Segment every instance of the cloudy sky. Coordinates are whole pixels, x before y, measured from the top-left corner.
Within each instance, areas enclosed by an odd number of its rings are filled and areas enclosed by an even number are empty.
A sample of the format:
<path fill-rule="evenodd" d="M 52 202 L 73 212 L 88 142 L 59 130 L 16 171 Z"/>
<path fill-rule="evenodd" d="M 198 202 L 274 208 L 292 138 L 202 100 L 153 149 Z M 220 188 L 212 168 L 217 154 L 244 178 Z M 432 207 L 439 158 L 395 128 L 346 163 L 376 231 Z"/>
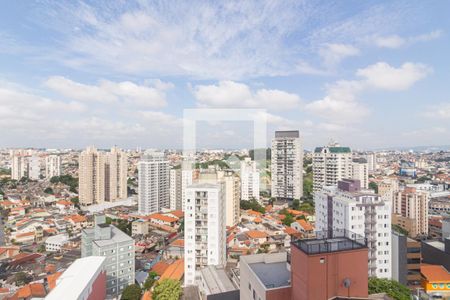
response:
<path fill-rule="evenodd" d="M 450 1 L 444 1 L 279 1 L 85 1 L 5 1 L 0 10 L 0 147 L 63 147 L 80 148 L 92 144 L 106 148 L 114 144 L 124 147 L 180 148 L 182 144 L 183 110 L 189 108 L 252 108 L 265 109 L 269 139 L 275 129 L 299 129 L 307 149 L 325 144 L 331 139 L 356 148 L 365 149 L 395 146 L 450 145 Z M 197 140 L 200 147 L 225 148 L 250 147 L 252 130 L 251 122 L 225 122 L 199 122 Z"/>

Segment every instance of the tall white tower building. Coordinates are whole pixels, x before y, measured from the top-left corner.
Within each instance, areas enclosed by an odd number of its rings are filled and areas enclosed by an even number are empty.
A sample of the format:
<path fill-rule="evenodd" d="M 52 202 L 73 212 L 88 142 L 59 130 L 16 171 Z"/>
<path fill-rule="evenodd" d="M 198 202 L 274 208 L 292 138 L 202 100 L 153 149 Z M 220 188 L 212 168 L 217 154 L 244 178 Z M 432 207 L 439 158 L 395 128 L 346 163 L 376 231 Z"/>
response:
<path fill-rule="evenodd" d="M 183 169 L 181 172 L 181 208 L 184 212 L 185 210 L 186 192 L 186 188 L 191 185 L 193 184 L 194 176 L 194 171 L 191 169 Z"/>
<path fill-rule="evenodd" d="M 355 179 L 360 181 L 361 187 L 361 188 L 368 189 L 369 177 L 368 164 L 366 159 L 364 158 L 353 158 L 351 166 L 352 174 L 351 178 Z"/>
<path fill-rule="evenodd" d="M 98 151 L 95 147 L 91 146 L 81 153 L 79 160 L 79 200 L 82 205 L 90 205 L 105 202 L 105 162 L 106 158 L 104 152 Z"/>
<path fill-rule="evenodd" d="M 105 166 L 105 201 L 112 202 L 116 201 L 120 199 L 127 199 L 127 186 L 128 158 L 127 153 L 116 147 L 113 147 L 109 153 L 106 153 Z"/>
<path fill-rule="evenodd" d="M 253 198 L 259 201 L 260 183 L 260 174 L 256 168 L 256 162 L 251 160 L 251 158 L 245 158 L 244 161 L 241 161 L 240 175 L 241 183 L 241 200 L 249 200 Z"/>
<path fill-rule="evenodd" d="M 59 155 L 52 154 L 45 157 L 45 175 L 46 179 L 49 179 L 56 176 L 60 176 L 61 174 L 61 156 Z"/>
<path fill-rule="evenodd" d="M 195 285 L 198 270 L 207 265 L 216 265 L 225 266 L 226 262 L 226 237 L 225 214 L 225 205 L 223 187 L 224 183 L 212 184 L 208 183 L 190 185 L 186 190 L 185 233 L 185 258 L 184 256 L 185 270 L 184 282 L 186 286 Z"/>
<path fill-rule="evenodd" d="M 339 180 L 352 178 L 352 150 L 348 147 L 342 147 L 335 143 L 324 147 L 317 147 L 313 154 L 313 193 L 320 191 L 325 186 L 335 186 Z"/>
<path fill-rule="evenodd" d="M 271 185 L 272 196 L 280 200 L 291 201 L 294 199 L 300 199 L 303 195 L 303 147 L 299 135 L 299 131 L 275 131 L 275 137 L 272 141 L 271 155 L 272 187 Z"/>
<path fill-rule="evenodd" d="M 28 157 L 28 178 L 32 180 L 38 180 L 40 179 L 41 171 L 41 164 L 39 156 L 35 155 Z"/>
<path fill-rule="evenodd" d="M 344 230 L 350 234 L 354 233 L 366 237 L 369 250 L 368 252 L 369 276 L 381 278 L 391 278 L 391 261 L 392 257 L 391 248 L 391 202 L 385 201 L 371 190 L 361 190 L 359 180 L 344 179 L 346 180 L 339 181 L 337 186 L 325 186 L 320 191 L 316 192 L 314 196 L 316 207 L 316 230 L 321 231 Z"/>
<path fill-rule="evenodd" d="M 138 164 L 138 189 L 139 193 L 138 198 L 138 210 L 141 215 L 146 215 L 158 212 L 163 208 L 169 208 L 170 204 L 169 185 L 169 163 L 166 159 L 164 153 L 156 152 L 146 152 L 141 160 Z"/>
<path fill-rule="evenodd" d="M 169 182 L 170 192 L 169 199 L 170 197 L 170 208 L 171 210 L 175 210 L 182 209 L 182 170 L 180 169 L 171 169 L 170 172 L 170 178 Z"/>
<path fill-rule="evenodd" d="M 28 175 L 28 162 L 27 157 L 24 156 L 19 154 L 14 153 L 12 154 L 11 173 L 11 179 L 15 180 L 19 180 L 23 177 L 27 177 Z"/>

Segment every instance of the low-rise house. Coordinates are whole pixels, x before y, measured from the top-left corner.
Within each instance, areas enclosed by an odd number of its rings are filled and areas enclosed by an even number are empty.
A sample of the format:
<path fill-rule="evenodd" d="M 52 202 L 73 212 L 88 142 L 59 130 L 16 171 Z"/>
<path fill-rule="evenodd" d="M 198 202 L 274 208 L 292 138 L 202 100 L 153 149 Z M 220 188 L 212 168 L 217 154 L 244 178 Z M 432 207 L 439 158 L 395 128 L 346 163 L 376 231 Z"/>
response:
<path fill-rule="evenodd" d="M 250 231 L 246 231 L 245 233 L 251 242 L 258 245 L 263 244 L 267 242 L 267 237 L 269 236 L 265 232 L 257 230 L 248 230 Z"/>
<path fill-rule="evenodd" d="M 178 218 L 173 217 L 157 213 L 150 215 L 147 217 L 150 222 L 158 225 L 175 226 L 175 225 L 178 221 Z"/>
<path fill-rule="evenodd" d="M 299 219 L 292 223 L 291 226 L 293 228 L 297 231 L 302 233 L 307 236 L 312 235 L 314 232 L 314 228 L 310 223 L 303 219 Z"/>
<path fill-rule="evenodd" d="M 164 256 L 167 258 L 183 258 L 184 256 L 184 239 L 178 239 L 174 241 L 169 245 L 169 246 L 164 252 Z"/>
<path fill-rule="evenodd" d="M 139 219 L 132 222 L 132 234 L 133 236 L 138 235 L 147 235 L 149 232 L 149 222 L 145 220 L 141 219 Z"/>
<path fill-rule="evenodd" d="M 45 242 L 46 251 L 49 252 L 60 252 L 62 248 L 69 240 L 69 238 L 67 234 L 57 234 L 59 235 L 52 236 L 47 238 Z"/>
<path fill-rule="evenodd" d="M 20 250 L 20 247 L 16 246 L 7 246 L 3 247 L 0 247 L 0 261 L 2 260 L 11 258 L 16 255 L 19 254 Z"/>

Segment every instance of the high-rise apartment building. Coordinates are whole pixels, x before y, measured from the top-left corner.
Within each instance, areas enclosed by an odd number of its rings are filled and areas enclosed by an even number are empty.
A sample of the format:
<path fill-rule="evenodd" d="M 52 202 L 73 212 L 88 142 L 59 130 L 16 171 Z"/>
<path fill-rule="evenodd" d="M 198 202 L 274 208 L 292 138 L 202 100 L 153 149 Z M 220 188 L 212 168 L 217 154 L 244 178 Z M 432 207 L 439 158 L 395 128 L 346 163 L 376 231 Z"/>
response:
<path fill-rule="evenodd" d="M 59 155 L 52 154 L 45 157 L 45 175 L 46 179 L 49 179 L 56 176 L 60 176 L 61 174 L 61 156 Z"/>
<path fill-rule="evenodd" d="M 98 203 L 103 203 L 105 200 L 105 162 L 106 158 L 104 153 L 91 146 L 81 153 L 79 159 L 79 200 L 82 205 L 90 205 Z"/>
<path fill-rule="evenodd" d="M 11 171 L 11 179 L 15 180 L 19 180 L 24 177 L 28 177 L 28 162 L 27 157 L 19 154 L 14 153 L 12 156 Z"/>
<path fill-rule="evenodd" d="M 298 131 L 276 131 L 274 139 L 272 140 L 271 155 L 271 163 L 272 183 L 271 187 L 272 197 L 285 201 L 291 201 L 294 199 L 300 199 L 303 195 L 303 148 Z"/>
<path fill-rule="evenodd" d="M 169 205 L 171 210 L 175 210 L 182 209 L 182 170 L 180 169 L 171 169 L 169 173 L 169 184 L 170 190 L 169 195 L 170 201 L 170 205 Z"/>
<path fill-rule="evenodd" d="M 202 172 L 198 174 L 198 183 L 208 183 L 215 184 L 219 182 L 223 183 L 224 194 L 226 206 L 226 226 L 234 226 L 239 222 L 240 218 L 240 202 L 241 188 L 239 176 L 235 172 L 231 170 L 222 171 L 218 171 L 213 169 Z"/>
<path fill-rule="evenodd" d="M 383 200 L 379 195 L 370 190 L 364 190 L 360 188 L 360 182 L 356 180 L 345 179 L 338 182 L 337 186 L 324 186 L 321 191 L 315 193 L 314 197 L 316 206 L 316 229 L 319 231 L 345 230 L 366 237 L 369 250 L 368 258 L 369 268 L 369 276 L 381 278 L 391 278 L 391 203 Z"/>
<path fill-rule="evenodd" d="M 325 186 L 335 186 L 339 180 L 352 178 L 352 150 L 348 147 L 342 147 L 335 143 L 324 147 L 316 147 L 313 154 L 313 192 L 315 193 L 321 190 Z"/>
<path fill-rule="evenodd" d="M 79 163 L 79 200 L 82 205 L 89 205 L 107 202 L 113 202 L 117 200 L 127 198 L 127 154 L 114 146 L 110 152 L 99 151 L 94 147 L 90 146 L 80 154 Z"/>
<path fill-rule="evenodd" d="M 222 181 L 216 184 L 202 183 L 192 185 L 186 188 L 185 233 L 185 251 L 184 255 L 185 269 L 184 281 L 186 286 L 194 285 L 198 276 L 198 270 L 207 265 L 214 265 L 225 266 L 226 262 L 226 228 L 224 184 Z"/>
<path fill-rule="evenodd" d="M 366 189 L 368 189 L 369 179 L 368 163 L 367 162 L 365 158 L 355 158 L 352 160 L 351 169 L 352 174 L 351 178 L 355 179 L 360 181 L 361 185 L 361 188 Z"/>
<path fill-rule="evenodd" d="M 259 200 L 260 184 L 260 174 L 257 170 L 256 166 L 256 162 L 251 160 L 251 158 L 245 158 L 241 163 L 240 173 L 241 187 L 241 200 L 247 200 L 254 199 Z"/>
<path fill-rule="evenodd" d="M 94 228 L 83 229 L 81 239 L 81 257 L 98 256 L 106 257 L 105 265 L 106 275 L 106 292 L 108 296 L 116 296 L 121 293 L 126 286 L 134 284 L 135 278 L 135 251 L 134 240 L 129 236 L 114 226 L 105 223 L 105 216 L 96 216 Z"/>
<path fill-rule="evenodd" d="M 127 175 L 128 169 L 127 154 L 123 151 L 117 147 L 113 147 L 109 153 L 106 153 L 105 168 L 105 201 L 110 202 L 115 201 L 119 199 L 127 199 Z"/>
<path fill-rule="evenodd" d="M 196 176 L 196 170 L 187 169 L 183 169 L 181 172 L 181 177 L 182 175 L 181 182 L 181 208 L 184 212 L 185 210 L 186 192 L 186 188 L 194 183 L 193 182 L 193 181 Z"/>
<path fill-rule="evenodd" d="M 169 163 L 164 154 L 160 152 L 146 152 L 141 160 L 138 164 L 138 188 L 139 192 L 138 199 L 138 207 L 140 215 L 146 215 L 158 212 L 163 208 L 169 208 L 170 204 L 169 185 Z"/>
<path fill-rule="evenodd" d="M 39 156 L 35 155 L 31 155 L 33 156 L 28 157 L 28 178 L 32 180 L 37 180 L 41 179 L 41 165 Z"/>
<path fill-rule="evenodd" d="M 424 236 L 428 236 L 428 216 L 429 196 L 428 192 L 418 190 L 415 188 L 407 187 L 402 190 L 394 193 L 393 210 L 394 215 L 393 219 L 396 220 L 396 224 L 406 229 L 411 237 Z"/>
<path fill-rule="evenodd" d="M 371 152 L 370 153 L 366 153 L 364 156 L 368 163 L 368 170 L 369 172 L 373 172 L 376 171 L 377 167 L 377 157 L 375 153 Z"/>

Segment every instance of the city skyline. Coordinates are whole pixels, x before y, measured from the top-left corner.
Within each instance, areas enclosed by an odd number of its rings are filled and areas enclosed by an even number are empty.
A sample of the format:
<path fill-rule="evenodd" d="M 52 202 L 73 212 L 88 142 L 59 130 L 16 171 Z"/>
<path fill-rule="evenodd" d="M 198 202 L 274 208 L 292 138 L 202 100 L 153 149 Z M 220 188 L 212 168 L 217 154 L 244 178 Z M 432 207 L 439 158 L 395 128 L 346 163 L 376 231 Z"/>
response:
<path fill-rule="evenodd" d="M 44 2 L 5 3 L 0 16 L 1 63 L 3 67 L 0 73 L 0 123 L 2 130 L 2 147 L 84 148 L 88 145 L 155 148 L 181 148 L 183 108 L 267 108 L 268 136 L 276 130 L 296 129 L 300 131 L 307 150 L 326 143 L 332 138 L 353 148 L 369 149 L 389 147 L 449 144 L 442 139 L 449 131 L 450 107 L 445 93 L 449 62 L 444 53 L 449 52 L 448 21 L 444 16 L 450 4 L 445 2 L 413 2 L 401 1 L 336 3 L 324 2 L 254 2 L 217 4 L 201 2 L 178 2 L 170 7 L 162 4 L 99 2 L 95 4 L 68 2 Z M 251 124 L 219 122 L 204 128 L 200 147 L 217 148 L 248 148 Z"/>

